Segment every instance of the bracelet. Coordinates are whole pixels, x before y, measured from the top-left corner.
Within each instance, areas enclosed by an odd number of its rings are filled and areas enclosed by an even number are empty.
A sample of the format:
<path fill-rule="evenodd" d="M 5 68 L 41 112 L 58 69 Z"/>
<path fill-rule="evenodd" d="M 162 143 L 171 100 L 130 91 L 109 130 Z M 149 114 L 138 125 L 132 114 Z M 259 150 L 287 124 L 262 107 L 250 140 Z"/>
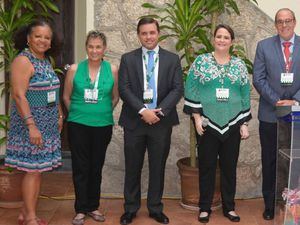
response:
<path fill-rule="evenodd" d="M 248 122 L 244 122 L 242 125 L 248 126 L 249 125 Z"/>
<path fill-rule="evenodd" d="M 59 115 L 59 119 L 63 119 L 65 117 L 63 115 Z"/>
<path fill-rule="evenodd" d="M 26 116 L 24 116 L 23 121 L 25 122 L 29 119 L 34 117 L 30 114 Z"/>

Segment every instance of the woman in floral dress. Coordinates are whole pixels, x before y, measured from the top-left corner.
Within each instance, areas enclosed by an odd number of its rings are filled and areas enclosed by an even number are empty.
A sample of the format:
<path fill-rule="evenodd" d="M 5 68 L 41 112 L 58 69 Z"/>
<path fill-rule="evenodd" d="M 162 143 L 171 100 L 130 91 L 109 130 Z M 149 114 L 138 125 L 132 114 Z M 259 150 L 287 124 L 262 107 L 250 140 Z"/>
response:
<path fill-rule="evenodd" d="M 11 77 L 10 75 L 12 101 L 11 110 L 11 117 L 5 161 L 6 166 L 12 167 L 26 172 L 22 182 L 22 189 L 24 205 L 18 219 L 18 224 L 35 225 L 41 225 L 48 224 L 43 220 L 37 218 L 36 211 L 37 200 L 39 195 L 41 180 L 41 172 L 48 171 L 61 165 L 61 153 L 60 132 L 62 128 L 63 120 L 63 116 L 59 101 L 59 94 L 60 82 L 53 69 L 49 60 L 48 56 L 57 53 L 58 47 L 57 39 L 49 23 L 42 21 L 34 21 L 33 23 L 18 31 L 15 36 L 15 46 L 20 52 L 11 65 Z"/>

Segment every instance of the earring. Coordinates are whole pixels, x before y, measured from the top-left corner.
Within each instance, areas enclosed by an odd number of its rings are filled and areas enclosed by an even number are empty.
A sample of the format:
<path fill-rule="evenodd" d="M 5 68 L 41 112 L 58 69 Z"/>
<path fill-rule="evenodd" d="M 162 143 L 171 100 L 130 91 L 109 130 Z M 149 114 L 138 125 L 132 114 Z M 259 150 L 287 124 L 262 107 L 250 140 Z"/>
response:
<path fill-rule="evenodd" d="M 27 40 L 27 46 L 29 46 L 29 42 Z"/>

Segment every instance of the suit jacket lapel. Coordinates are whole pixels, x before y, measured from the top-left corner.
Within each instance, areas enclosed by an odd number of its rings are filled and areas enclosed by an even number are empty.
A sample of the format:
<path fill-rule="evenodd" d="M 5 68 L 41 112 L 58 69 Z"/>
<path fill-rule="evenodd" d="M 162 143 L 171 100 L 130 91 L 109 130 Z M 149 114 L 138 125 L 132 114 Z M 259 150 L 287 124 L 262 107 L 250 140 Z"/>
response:
<path fill-rule="evenodd" d="M 282 72 L 285 72 L 285 63 L 283 54 L 281 44 L 279 35 L 277 35 L 275 39 L 275 50 L 278 57 L 277 58 L 279 59 L 281 67 L 282 67 Z"/>
<path fill-rule="evenodd" d="M 291 70 L 292 72 L 295 67 L 295 64 L 300 61 L 300 54 L 298 54 L 300 50 L 300 37 L 296 35 L 295 34 L 294 45 L 292 57 L 292 66 Z M 296 72 L 295 70 L 294 72 Z"/>
<path fill-rule="evenodd" d="M 159 93 L 160 88 L 162 81 L 164 68 L 165 56 L 162 48 L 160 46 L 159 48 L 159 61 L 158 74 L 157 89 L 157 93 Z"/>
<path fill-rule="evenodd" d="M 142 90 L 144 90 L 144 80 L 143 67 L 142 52 L 142 48 L 141 48 L 135 53 L 137 53 L 136 56 L 136 66 L 138 77 L 138 79 L 140 83 Z"/>

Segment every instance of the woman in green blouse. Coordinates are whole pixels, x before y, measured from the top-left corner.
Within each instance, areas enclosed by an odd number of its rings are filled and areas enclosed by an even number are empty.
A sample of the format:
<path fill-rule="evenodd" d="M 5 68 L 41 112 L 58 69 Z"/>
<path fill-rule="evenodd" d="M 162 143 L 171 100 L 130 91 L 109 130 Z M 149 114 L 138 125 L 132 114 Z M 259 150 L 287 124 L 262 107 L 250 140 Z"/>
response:
<path fill-rule="evenodd" d="M 234 31 L 227 25 L 220 24 L 215 28 L 213 46 L 214 44 L 215 52 L 203 54 L 198 56 L 190 68 L 186 82 L 185 91 L 185 99 L 184 112 L 193 116 L 197 133 L 198 154 L 199 168 L 199 178 L 200 196 L 199 205 L 200 211 L 198 219 L 201 223 L 208 223 L 210 215 L 215 183 L 215 173 L 218 160 L 221 172 L 221 189 L 223 212 L 224 216 L 233 222 L 239 222 L 240 218 L 235 212 L 235 205 L 234 200 L 236 189 L 236 170 L 239 153 L 240 140 L 248 138 L 249 134 L 248 129 L 248 122 L 251 118 L 250 107 L 250 87 L 247 69 L 244 62 L 240 59 L 230 55 L 229 50 L 234 39 Z"/>
<path fill-rule="evenodd" d="M 98 211 L 100 196 L 100 190 L 103 166 L 107 147 L 110 142 L 112 134 L 113 118 L 113 110 L 119 99 L 117 84 L 117 76 L 118 72 L 116 67 L 111 65 L 108 61 L 102 60 L 106 49 L 106 38 L 104 34 L 98 31 L 90 31 L 87 36 L 86 43 L 87 59 L 82 61 L 78 64 L 73 64 L 68 71 L 65 82 L 63 98 L 66 106 L 69 112 L 68 119 L 68 134 L 72 157 L 73 180 L 75 189 L 75 206 L 76 216 L 73 218 L 72 225 L 82 225 L 86 214 L 99 222 L 104 222 L 104 216 Z"/>

